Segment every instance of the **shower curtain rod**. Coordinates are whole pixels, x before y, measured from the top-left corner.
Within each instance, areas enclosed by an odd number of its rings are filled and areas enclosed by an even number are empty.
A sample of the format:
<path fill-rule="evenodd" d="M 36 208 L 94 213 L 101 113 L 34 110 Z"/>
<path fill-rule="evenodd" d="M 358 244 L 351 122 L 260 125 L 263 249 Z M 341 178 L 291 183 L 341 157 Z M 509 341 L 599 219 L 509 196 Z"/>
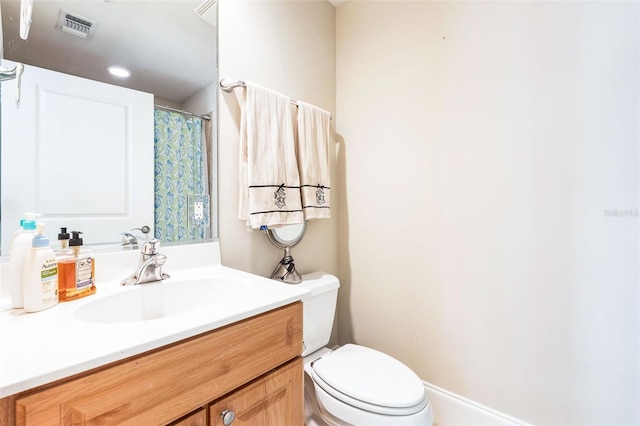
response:
<path fill-rule="evenodd" d="M 153 105 L 157 108 L 167 110 L 178 113 L 185 114 L 201 118 L 208 121 L 211 119 L 210 115 L 203 115 L 197 114 L 182 110 L 172 108 L 167 106 L 159 105 Z"/>
<path fill-rule="evenodd" d="M 219 87 L 224 91 L 228 93 L 231 93 L 235 88 L 240 87 L 246 87 L 246 83 L 243 81 L 239 80 L 234 82 L 224 83 L 224 79 L 219 80 Z M 299 106 L 295 100 L 290 100 L 291 104 L 297 107 Z M 332 117 L 329 118 L 332 119 Z"/>

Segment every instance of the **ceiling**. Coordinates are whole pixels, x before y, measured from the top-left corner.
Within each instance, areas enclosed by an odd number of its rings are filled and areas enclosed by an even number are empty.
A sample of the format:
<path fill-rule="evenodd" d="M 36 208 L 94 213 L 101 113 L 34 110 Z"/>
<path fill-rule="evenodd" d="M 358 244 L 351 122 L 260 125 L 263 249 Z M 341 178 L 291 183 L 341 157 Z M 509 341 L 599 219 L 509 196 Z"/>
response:
<path fill-rule="evenodd" d="M 141 90 L 179 104 L 217 79 L 216 51 L 215 0 L 157 0 L 151 1 L 129 0 L 58 0 L 34 1 L 32 23 L 27 42 L 19 38 L 20 0 L 0 0 L 4 46 L 4 58 L 70 74 Z M 88 21 L 96 22 L 94 36 L 84 39 L 56 29 L 56 25 L 61 9 Z M 132 76 L 125 81 L 114 78 L 105 70 L 108 65 L 120 65 L 132 71 Z M 197 14 L 194 10 L 199 7 L 208 11 Z"/>

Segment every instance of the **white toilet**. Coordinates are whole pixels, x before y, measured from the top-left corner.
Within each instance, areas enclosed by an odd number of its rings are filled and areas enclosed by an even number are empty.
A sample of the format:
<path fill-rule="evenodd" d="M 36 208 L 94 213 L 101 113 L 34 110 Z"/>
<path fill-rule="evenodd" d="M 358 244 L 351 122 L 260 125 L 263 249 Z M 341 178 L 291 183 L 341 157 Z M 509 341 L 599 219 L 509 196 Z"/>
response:
<path fill-rule="evenodd" d="M 434 420 L 431 405 L 426 395 L 423 383 L 413 371 L 399 361 L 386 354 L 363 346 L 348 344 L 332 350 L 323 346 L 329 342 L 333 325 L 339 282 L 335 276 L 320 272 L 302 275 L 303 281 L 299 285 L 311 291 L 311 295 L 303 300 L 303 324 L 305 387 L 305 426 L 339 425 L 378 426 L 432 425 Z"/>

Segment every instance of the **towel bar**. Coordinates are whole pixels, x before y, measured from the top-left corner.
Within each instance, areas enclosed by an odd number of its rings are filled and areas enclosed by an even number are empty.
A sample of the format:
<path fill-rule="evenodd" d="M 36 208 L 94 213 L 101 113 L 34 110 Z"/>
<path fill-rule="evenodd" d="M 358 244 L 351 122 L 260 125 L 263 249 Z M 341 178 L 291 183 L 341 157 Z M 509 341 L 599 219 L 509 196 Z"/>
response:
<path fill-rule="evenodd" d="M 224 79 L 220 79 L 222 80 L 219 80 L 219 87 L 224 91 L 228 93 L 231 93 L 235 88 L 242 87 L 246 87 L 246 83 L 244 81 L 240 80 L 233 82 L 225 83 Z M 297 107 L 299 106 L 295 100 L 290 100 L 291 104 Z M 332 116 L 329 118 L 332 119 Z"/>
<path fill-rule="evenodd" d="M 225 86 L 224 79 L 219 80 L 219 85 L 222 90 L 228 93 L 231 93 L 235 88 L 242 87 L 246 87 L 246 83 L 243 81 L 239 80 L 234 82 L 228 83 Z M 297 107 L 298 105 L 296 101 L 292 100 L 290 100 L 291 104 Z"/>
<path fill-rule="evenodd" d="M 243 81 L 238 81 L 230 83 L 229 82 L 226 86 L 224 83 L 224 79 L 219 80 L 219 87 L 224 91 L 228 93 L 232 92 L 233 89 L 239 87 L 246 87 L 246 83 Z"/>

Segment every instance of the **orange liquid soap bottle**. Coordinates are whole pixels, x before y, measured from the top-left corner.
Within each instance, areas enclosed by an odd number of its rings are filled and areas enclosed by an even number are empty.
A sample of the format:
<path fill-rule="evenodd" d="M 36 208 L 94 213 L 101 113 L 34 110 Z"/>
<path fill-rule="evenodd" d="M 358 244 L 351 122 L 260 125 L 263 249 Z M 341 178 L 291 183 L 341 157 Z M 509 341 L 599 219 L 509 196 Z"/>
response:
<path fill-rule="evenodd" d="M 58 275 L 59 297 L 59 301 L 66 301 L 78 299 L 96 293 L 95 278 L 95 259 L 89 250 L 83 249 L 83 240 L 79 237 L 83 232 L 75 231 L 71 231 L 72 237 L 69 241 L 69 251 L 65 250 L 58 259 Z"/>

